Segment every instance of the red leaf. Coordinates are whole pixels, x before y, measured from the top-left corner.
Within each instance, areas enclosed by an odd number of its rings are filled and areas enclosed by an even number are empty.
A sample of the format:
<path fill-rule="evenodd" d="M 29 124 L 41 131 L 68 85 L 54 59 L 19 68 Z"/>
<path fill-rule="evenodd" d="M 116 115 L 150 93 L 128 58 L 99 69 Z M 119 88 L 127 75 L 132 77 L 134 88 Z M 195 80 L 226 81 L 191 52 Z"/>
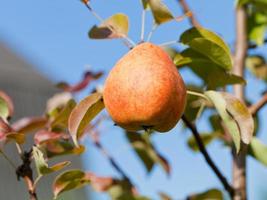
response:
<path fill-rule="evenodd" d="M 71 137 L 65 133 L 61 133 L 53 132 L 45 130 L 41 130 L 37 132 L 34 136 L 34 140 L 35 144 L 39 145 L 40 144 L 49 140 L 67 139 L 68 139 Z"/>
<path fill-rule="evenodd" d="M 92 187 L 97 191 L 100 192 L 104 192 L 108 190 L 113 184 L 114 183 L 114 179 L 111 177 L 99 177 L 94 174 L 90 172 L 89 172 L 87 173 L 86 174 L 86 178 L 90 180 L 91 182 Z"/>
<path fill-rule="evenodd" d="M 61 82 L 57 84 L 57 88 L 58 87 L 66 92 L 72 92 L 72 93 L 80 91 L 86 88 L 92 80 L 95 80 L 100 78 L 103 74 L 102 72 L 95 73 L 88 71 L 84 74 L 83 80 L 82 80 L 78 83 L 72 86 L 64 82 Z"/>
<path fill-rule="evenodd" d="M 48 119 L 44 117 L 27 117 L 19 120 L 13 124 L 12 123 L 12 127 L 16 132 L 25 133 L 30 133 L 39 129 L 45 127 L 48 121 Z"/>

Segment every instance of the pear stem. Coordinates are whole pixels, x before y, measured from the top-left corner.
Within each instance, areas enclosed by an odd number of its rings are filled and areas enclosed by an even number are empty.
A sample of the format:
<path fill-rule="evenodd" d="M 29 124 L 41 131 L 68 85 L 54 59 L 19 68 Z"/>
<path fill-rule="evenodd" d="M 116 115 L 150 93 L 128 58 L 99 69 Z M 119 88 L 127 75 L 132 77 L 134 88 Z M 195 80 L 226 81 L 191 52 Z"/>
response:
<path fill-rule="evenodd" d="M 141 29 L 140 42 L 143 42 L 144 40 L 145 25 L 146 14 L 146 10 L 143 9 L 142 12 Z"/>

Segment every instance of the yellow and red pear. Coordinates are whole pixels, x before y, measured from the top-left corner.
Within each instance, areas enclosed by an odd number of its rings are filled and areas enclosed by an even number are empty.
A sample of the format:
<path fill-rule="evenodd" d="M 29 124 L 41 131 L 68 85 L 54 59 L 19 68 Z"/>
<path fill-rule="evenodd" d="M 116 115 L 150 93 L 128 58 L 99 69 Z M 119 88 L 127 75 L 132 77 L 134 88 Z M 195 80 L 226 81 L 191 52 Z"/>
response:
<path fill-rule="evenodd" d="M 120 59 L 110 72 L 105 83 L 103 97 L 106 109 L 115 123 L 128 131 L 135 131 L 148 128 L 161 132 L 166 132 L 173 128 L 178 122 L 184 111 L 186 100 L 186 89 L 182 78 L 172 60 L 164 50 L 158 46 L 151 43 L 142 43 L 135 47 Z"/>

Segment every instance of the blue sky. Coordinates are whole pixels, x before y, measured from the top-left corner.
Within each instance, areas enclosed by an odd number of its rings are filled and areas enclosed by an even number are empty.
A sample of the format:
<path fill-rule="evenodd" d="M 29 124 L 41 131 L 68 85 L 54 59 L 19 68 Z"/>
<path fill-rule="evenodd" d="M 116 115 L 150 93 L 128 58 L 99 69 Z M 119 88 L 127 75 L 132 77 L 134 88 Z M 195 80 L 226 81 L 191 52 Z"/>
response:
<path fill-rule="evenodd" d="M 101 70 L 108 71 L 121 56 L 127 52 L 127 48 L 118 40 L 101 41 L 89 40 L 87 36 L 88 29 L 98 22 L 78 0 L 52 0 L 40 1 L 32 0 L 22 1 L 16 0 L 10 1 L 0 0 L 0 41 L 5 43 L 35 66 L 41 72 L 55 82 L 63 80 L 73 83 L 80 79 L 84 70 L 89 68 L 96 71 Z M 190 133 L 182 131 L 180 124 L 168 134 L 160 134 L 153 136 L 152 140 L 156 144 L 157 148 L 170 162 L 172 166 L 172 176 L 168 178 L 160 167 L 155 167 L 151 174 L 147 175 L 144 168 L 131 150 L 130 146 L 126 143 L 120 128 L 114 127 L 112 123 L 107 123 L 100 128 L 103 132 L 102 140 L 103 144 L 111 153 L 137 186 L 142 194 L 151 196 L 157 200 L 157 191 L 163 191 L 178 199 L 184 199 L 189 193 L 202 191 L 211 188 L 222 188 L 220 183 L 204 161 L 201 155 L 194 153 L 187 148 L 186 141 Z M 220 34 L 232 48 L 235 38 L 234 31 L 234 0 L 203 0 L 199 1 L 187 0 L 192 9 L 203 26 Z M 130 37 L 137 42 L 140 34 L 141 14 L 141 6 L 138 0 L 119 1 L 115 0 L 92 0 L 92 7 L 104 18 L 121 11 L 130 17 Z M 248 164 L 249 195 L 250 199 L 260 199 L 259 193 L 264 189 L 267 178 L 267 169 L 249 157 Z M 87 152 L 84 158 L 86 170 L 90 170 L 102 175 L 117 175 L 106 160 L 93 146 L 90 141 L 86 141 L 87 147 Z M 153 36 L 152 41 L 158 44 L 168 41 L 178 39 L 180 34 L 190 26 L 187 20 L 178 23 L 174 22 L 168 23 L 159 28 Z M 229 180 L 231 180 L 231 163 L 230 150 L 222 147 L 222 143 L 214 142 L 208 148 L 210 153 Z M 251 101 L 256 101 L 259 97 L 259 93 L 265 88 L 263 84 L 248 74 L 248 95 Z M 183 13 L 175 0 L 165 0 L 165 2 L 177 17 Z M 197 82 L 196 77 L 186 70 L 181 73 L 187 83 Z M 198 127 L 200 131 L 208 131 L 209 127 L 205 125 L 204 120 L 199 120 Z M 260 137 L 267 141 L 263 134 L 267 129 L 267 123 L 262 123 Z M 151 16 L 147 16 L 146 33 L 150 31 L 151 25 Z M 108 199 L 105 195 L 95 194 L 93 199 Z M 262 117 L 267 111 L 266 107 L 260 113 Z M 259 49 L 266 51 L 266 47 Z M 103 83 L 104 77 L 99 83 Z"/>

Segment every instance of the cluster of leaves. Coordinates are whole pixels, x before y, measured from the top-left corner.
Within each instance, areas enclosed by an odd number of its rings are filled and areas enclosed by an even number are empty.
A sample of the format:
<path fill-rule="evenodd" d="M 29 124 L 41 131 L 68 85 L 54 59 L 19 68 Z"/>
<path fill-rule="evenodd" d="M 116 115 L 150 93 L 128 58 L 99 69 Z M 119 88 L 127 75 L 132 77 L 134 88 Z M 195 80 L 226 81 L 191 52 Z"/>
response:
<path fill-rule="evenodd" d="M 178 68 L 186 67 L 202 79 L 203 84 L 199 86 L 188 85 L 189 92 L 185 116 L 192 122 L 196 121 L 201 115 L 205 109 L 212 109 L 216 111 L 209 117 L 209 122 L 213 130 L 209 133 L 200 134 L 203 141 L 206 146 L 215 139 L 222 140 L 227 147 L 233 145 L 238 153 L 241 143 L 249 145 L 249 154 L 267 166 L 266 152 L 267 148 L 254 134 L 254 119 L 246 105 L 234 96 L 226 92 L 218 91 L 228 85 L 247 83 L 244 79 L 231 73 L 233 65 L 231 53 L 227 44 L 216 33 L 201 27 L 187 29 L 180 37 L 179 42 L 187 47 L 181 52 L 172 52 L 172 57 Z M 56 85 L 64 91 L 48 100 L 47 110 L 45 116 L 30 118 L 24 118 L 12 124 L 8 121 L 12 115 L 14 108 L 12 101 L 6 93 L 0 91 L 0 131 L 1 153 L 5 144 L 9 142 L 14 142 L 21 147 L 25 142 L 27 134 L 33 133 L 34 143 L 32 150 L 32 156 L 35 163 L 37 174 L 34 185 L 35 187 L 39 179 L 48 174 L 61 170 L 70 164 L 70 161 L 61 162 L 49 167 L 48 161 L 54 157 L 71 154 L 79 155 L 84 152 L 85 147 L 79 144 L 81 139 L 95 128 L 91 122 L 104 109 L 104 105 L 101 92 L 92 93 L 77 104 L 72 95 L 86 88 L 94 80 L 100 78 L 103 73 L 87 72 L 79 83 L 72 85 L 63 82 Z M 54 197 L 56 197 L 64 192 L 90 184 L 96 191 L 109 193 L 112 199 L 121 200 L 127 199 L 131 200 L 143 200 L 150 199 L 140 195 L 134 186 L 127 177 L 119 178 L 97 176 L 91 172 L 85 172 L 75 169 L 64 172 L 56 177 L 53 186 Z M 171 171 L 170 164 L 157 150 L 150 140 L 150 135 L 146 134 L 124 132 L 126 137 L 149 173 L 155 165 L 160 165 L 168 175 Z M 128 37 L 129 27 L 129 19 L 125 14 L 117 13 L 105 20 L 100 19 L 100 24 L 92 27 L 89 32 L 89 37 L 93 39 L 109 39 L 118 38 L 129 44 L 134 45 Z M 264 43 L 264 31 L 267 23 L 265 9 L 261 8 L 267 5 L 263 0 L 238 0 L 237 6 L 246 5 L 249 13 L 249 24 L 248 31 L 250 40 L 258 45 Z M 150 10 L 153 16 L 155 27 L 172 20 L 178 20 L 161 0 L 141 0 L 144 11 Z M 255 76 L 265 81 L 267 80 L 266 64 L 264 58 L 259 56 L 248 56 L 247 61 L 247 67 Z M 202 193 L 189 196 L 188 199 L 198 200 L 210 198 L 223 199 L 222 192 L 216 189 L 212 189 Z M 191 149 L 198 152 L 198 146 L 194 138 L 189 138 L 188 144 Z M 160 193 L 161 199 L 166 200 L 171 199 L 167 194 Z M 92 11 L 88 0 L 81 1 Z"/>

